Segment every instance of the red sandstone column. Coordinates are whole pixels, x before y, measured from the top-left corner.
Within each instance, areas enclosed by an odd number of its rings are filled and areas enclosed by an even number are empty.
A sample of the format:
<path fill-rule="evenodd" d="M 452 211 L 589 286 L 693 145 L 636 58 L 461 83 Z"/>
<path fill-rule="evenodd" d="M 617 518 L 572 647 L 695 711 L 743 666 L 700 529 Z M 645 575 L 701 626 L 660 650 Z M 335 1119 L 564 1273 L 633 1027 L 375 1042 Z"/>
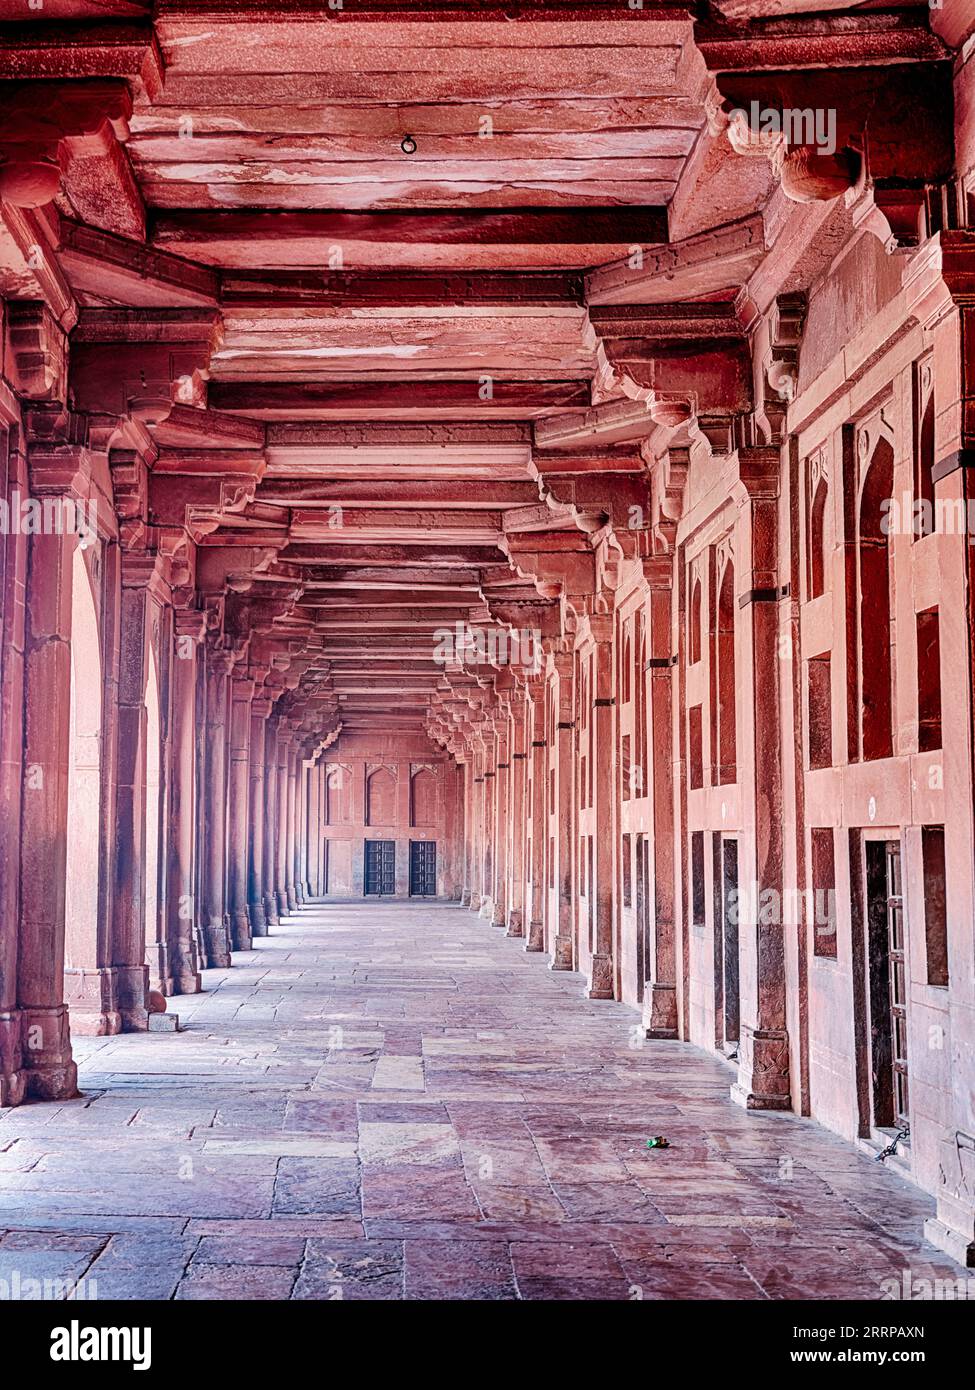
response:
<path fill-rule="evenodd" d="M 665 555 L 658 560 L 644 561 L 644 570 L 650 587 L 648 732 L 654 834 L 647 840 L 652 849 L 652 883 L 650 912 L 653 961 L 648 963 L 644 995 L 644 1020 L 648 1038 L 677 1038 L 678 1032 L 676 973 L 673 742 L 673 667 L 671 657 L 671 619 L 673 558 Z"/>
<path fill-rule="evenodd" d="M 590 626 L 595 643 L 595 689 L 593 717 L 595 725 L 595 750 L 593 774 L 595 821 L 597 829 L 594 860 L 596 882 L 594 944 L 587 994 L 592 999 L 613 999 L 615 995 L 614 966 L 614 882 L 616 804 L 614 705 L 615 695 L 613 652 L 613 620 L 610 614 L 593 614 L 590 618 Z"/>
<path fill-rule="evenodd" d="M 262 852 L 265 921 L 269 927 L 280 923 L 276 891 L 277 875 L 277 801 L 278 778 L 277 745 L 278 716 L 273 714 L 267 720 L 265 728 L 265 791 L 264 830 Z"/>
<path fill-rule="evenodd" d="M 171 921 L 168 909 L 168 857 L 170 850 L 169 820 L 172 795 L 172 667 L 174 610 L 168 601 L 162 612 L 152 640 L 158 675 L 158 789 L 155 864 L 148 857 L 150 843 L 147 837 L 147 863 L 156 880 L 156 899 L 153 912 L 146 911 L 146 959 L 149 966 L 149 986 L 168 997 L 178 992 L 178 943 L 171 931 Z M 149 797 L 152 793 L 147 774 L 147 835 L 152 832 L 149 810 Z"/>
<path fill-rule="evenodd" d="M 461 765 L 463 780 L 463 851 L 461 905 L 469 908 L 471 899 L 471 879 L 473 804 L 474 793 L 471 755 L 468 749 Z"/>
<path fill-rule="evenodd" d="M 289 911 L 296 911 L 297 901 L 295 887 L 295 862 L 298 754 L 290 740 L 286 749 L 286 811 L 284 849 L 285 892 Z"/>
<path fill-rule="evenodd" d="M 572 970 L 574 963 L 575 881 L 573 869 L 575 844 L 574 829 L 576 743 L 574 693 L 574 659 L 572 651 L 560 651 L 554 655 L 553 662 L 558 680 L 554 755 L 556 776 L 556 797 L 559 814 L 555 874 L 559 889 L 557 932 L 553 943 L 551 970 Z"/>
<path fill-rule="evenodd" d="M 206 855 L 205 889 L 206 895 L 205 934 L 208 963 L 215 968 L 227 968 L 232 964 L 229 925 L 225 904 L 226 845 L 227 834 L 226 797 L 227 699 L 228 678 L 233 662 L 231 653 L 214 645 L 207 646 L 206 712 L 206 760 L 205 833 Z"/>
<path fill-rule="evenodd" d="M 482 843 L 485 799 L 483 770 L 484 766 L 484 745 L 479 733 L 472 741 L 473 750 L 472 761 L 472 803 L 471 864 L 471 891 L 469 907 L 473 912 L 479 912 L 483 893 L 483 873 L 484 851 Z"/>
<path fill-rule="evenodd" d="M 266 725 L 271 706 L 270 701 L 265 698 L 255 698 L 251 704 L 250 748 L 249 769 L 250 782 L 248 856 L 248 909 L 253 937 L 267 935 L 264 868 L 265 860 L 264 846 L 266 823 L 266 794 L 265 767 Z"/>
<path fill-rule="evenodd" d="M 255 686 L 253 679 L 234 675 L 231 680 L 231 706 L 229 749 L 230 766 L 228 783 L 229 797 L 228 846 L 228 892 L 233 948 L 237 950 L 251 950 L 251 928 L 248 910 L 248 884 L 249 758 L 251 727 L 251 707 Z"/>
<path fill-rule="evenodd" d="M 529 916 L 524 949 L 535 952 L 544 951 L 544 896 L 546 891 L 547 805 L 545 716 L 545 679 L 533 676 L 527 683 L 526 735 L 527 753 L 531 768 L 527 813 L 530 818 L 530 852 L 526 866 L 526 906 Z"/>
<path fill-rule="evenodd" d="M 288 742 L 290 735 L 289 720 L 281 718 L 278 725 L 276 758 L 277 778 L 277 788 L 276 805 L 277 825 L 275 868 L 275 894 L 279 916 L 287 915 L 291 908 L 287 892 L 287 868 L 289 783 L 288 776 Z"/>
<path fill-rule="evenodd" d="M 115 870 L 113 901 L 113 962 L 115 969 L 118 1006 L 124 1031 L 142 1031 L 148 1027 L 148 969 L 146 963 L 146 781 L 148 721 L 145 704 L 152 620 L 151 586 L 156 579 L 156 556 L 143 553 L 123 552 L 121 559 L 121 602 L 119 679 L 116 714 L 118 735 L 116 779 Z"/>
<path fill-rule="evenodd" d="M 303 751 L 299 748 L 296 757 L 296 801 L 295 824 L 295 897 L 299 906 L 303 905 L 307 896 L 307 808 L 309 780 L 308 775 L 308 764 L 303 755 Z"/>
<path fill-rule="evenodd" d="M 320 896 L 321 858 L 321 762 L 319 757 L 309 764 L 308 773 L 308 793 L 306 837 L 306 897 L 310 899 Z"/>
<path fill-rule="evenodd" d="M 495 794 L 495 813 L 493 831 L 495 858 L 493 876 L 492 907 L 492 925 L 506 926 L 508 843 L 508 830 L 510 814 L 509 799 L 509 782 L 510 764 L 508 756 L 508 724 L 507 703 L 502 703 L 497 712 L 496 759 L 494 784 Z"/>
<path fill-rule="evenodd" d="M 513 695 L 509 725 L 509 760 L 510 764 L 509 787 L 510 797 L 508 879 L 508 937 L 523 937 L 525 933 L 524 920 L 526 791 L 525 762 L 525 712 L 527 703 L 524 684 L 520 683 Z"/>
<path fill-rule="evenodd" d="M 967 722 L 966 737 L 948 736 L 944 751 L 944 795 L 956 831 L 946 828 L 949 918 L 948 947 L 947 1028 L 954 1060 L 949 1077 L 949 1092 L 941 1103 L 942 1127 L 936 1150 L 938 1162 L 937 1213 L 925 1222 L 924 1236 L 964 1266 L 975 1267 L 975 1096 L 972 1084 L 972 1060 L 975 1055 L 975 987 L 972 968 L 975 946 L 969 901 L 972 847 L 969 827 L 974 779 L 971 703 L 954 708 L 955 722 Z M 943 277 L 957 307 L 957 316 L 939 313 L 934 362 L 936 384 L 954 382 L 955 388 L 945 392 L 936 428 L 935 503 L 961 501 L 969 518 L 975 505 L 975 294 L 975 239 L 970 232 L 941 233 Z M 967 690 L 975 689 L 975 547 L 970 533 L 963 547 L 967 600 L 964 614 L 945 615 L 941 651 L 952 651 L 952 666 L 964 653 Z M 945 556 L 940 564 L 944 583 L 953 578 Z M 964 622 L 966 642 L 950 640 Z M 951 912 L 952 894 L 961 905 Z"/>
<path fill-rule="evenodd" d="M 482 888 L 480 914 L 493 920 L 493 907 L 495 847 L 494 839 L 496 827 L 495 820 L 495 797 L 497 753 L 497 737 L 491 725 L 485 737 L 484 778 L 483 788 L 484 806 L 482 820 L 482 843 L 481 878 Z"/>
<path fill-rule="evenodd" d="M 774 901 L 782 903 L 783 873 L 783 798 L 781 748 L 778 561 L 778 497 L 780 456 L 777 448 L 739 449 L 739 477 L 751 504 L 747 516 L 750 567 L 742 574 L 746 587 L 736 614 L 746 629 L 740 649 L 750 653 L 753 727 L 753 748 L 750 773 L 753 780 L 752 803 L 755 809 L 755 903 L 763 902 L 767 889 L 776 893 Z M 731 1089 L 732 1098 L 749 1109 L 787 1109 L 791 1107 L 786 1003 L 783 922 L 740 923 L 742 979 L 739 1079 Z"/>
<path fill-rule="evenodd" d="M 20 922 L 18 964 L 18 1002 L 20 1006 L 26 1095 L 39 1099 L 61 1099 L 77 1095 L 77 1073 L 71 1050 L 67 1009 L 63 1001 L 68 743 L 70 719 L 70 681 L 71 573 L 74 536 L 42 535 L 30 536 L 26 594 L 25 703 L 20 873 Z"/>
<path fill-rule="evenodd" d="M 194 855 L 197 802 L 195 739 L 198 652 L 204 636 L 205 618 L 203 612 L 182 608 L 176 610 L 174 619 L 173 702 L 171 749 L 171 791 L 166 866 L 168 885 L 166 910 L 169 918 L 169 938 L 175 945 L 174 975 L 179 993 L 196 993 L 202 989 L 196 930 L 199 919 L 194 890 Z"/>
<path fill-rule="evenodd" d="M 28 538 L 19 532 L 0 536 L 0 641 L 2 653 L 0 672 L 0 794 L 0 1107 L 18 1104 L 23 1098 L 27 1080 L 22 1065 L 21 1020 L 17 1002 L 18 911 L 19 897 L 21 808 L 23 777 L 24 731 L 24 654 L 25 620 L 24 593 L 28 548 Z M 26 464 L 22 454 L 11 449 L 9 453 L 0 452 L 0 493 L 10 502 L 12 492 L 29 495 Z M 13 427 L 20 422 L 15 409 L 7 410 L 5 396 L 0 392 L 0 422 Z M 21 437 L 13 431 L 7 440 Z"/>

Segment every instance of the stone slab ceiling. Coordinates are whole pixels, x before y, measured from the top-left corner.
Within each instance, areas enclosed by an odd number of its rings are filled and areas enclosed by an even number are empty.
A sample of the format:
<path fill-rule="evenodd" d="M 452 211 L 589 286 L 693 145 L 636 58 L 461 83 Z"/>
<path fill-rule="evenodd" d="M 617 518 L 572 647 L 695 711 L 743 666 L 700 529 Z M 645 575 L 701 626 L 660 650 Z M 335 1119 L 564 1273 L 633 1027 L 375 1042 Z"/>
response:
<path fill-rule="evenodd" d="M 249 597 L 278 640 L 303 647 L 351 726 L 389 713 L 419 723 L 443 673 L 432 659 L 434 631 L 455 621 L 492 623 L 518 603 L 533 628 L 559 596 L 530 563 L 531 550 L 592 562 L 592 536 L 635 499 L 657 436 L 675 423 L 651 405 L 669 399 L 663 355 L 677 348 L 676 395 L 694 398 L 696 359 L 725 422 L 750 404 L 740 349 L 749 305 L 764 311 L 762 263 L 775 255 L 777 279 L 827 225 L 825 210 L 786 204 L 767 160 L 735 155 L 716 116 L 722 100 L 714 74 L 734 67 L 883 65 L 945 56 L 926 5 L 839 4 L 837 0 L 719 0 L 718 4 L 459 0 L 288 0 L 48 0 L 36 11 L 21 0 L 0 0 L 0 83 L 105 84 L 119 107 L 110 124 L 65 135 L 60 193 L 45 207 L 0 218 L 1 262 L 41 241 L 57 248 L 47 288 L 79 342 L 114 345 L 106 361 L 124 362 L 137 319 L 140 342 L 208 336 L 205 364 L 168 418 L 155 420 L 159 506 L 170 510 L 225 477 L 235 500 L 197 537 L 201 551 L 237 547 L 251 568 Z M 29 266 L 4 271 L 0 292 L 35 299 Z M 97 399 L 91 368 L 80 395 Z"/>

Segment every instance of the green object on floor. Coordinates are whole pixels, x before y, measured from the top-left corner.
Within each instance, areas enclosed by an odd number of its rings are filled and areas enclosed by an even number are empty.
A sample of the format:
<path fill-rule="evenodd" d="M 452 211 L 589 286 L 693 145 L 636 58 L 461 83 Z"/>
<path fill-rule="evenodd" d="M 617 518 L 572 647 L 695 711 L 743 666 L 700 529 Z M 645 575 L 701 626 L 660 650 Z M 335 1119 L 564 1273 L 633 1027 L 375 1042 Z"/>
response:
<path fill-rule="evenodd" d="M 657 1136 L 648 1139 L 646 1145 L 648 1149 L 661 1148 L 670 1148 L 669 1142 L 664 1136 Z"/>

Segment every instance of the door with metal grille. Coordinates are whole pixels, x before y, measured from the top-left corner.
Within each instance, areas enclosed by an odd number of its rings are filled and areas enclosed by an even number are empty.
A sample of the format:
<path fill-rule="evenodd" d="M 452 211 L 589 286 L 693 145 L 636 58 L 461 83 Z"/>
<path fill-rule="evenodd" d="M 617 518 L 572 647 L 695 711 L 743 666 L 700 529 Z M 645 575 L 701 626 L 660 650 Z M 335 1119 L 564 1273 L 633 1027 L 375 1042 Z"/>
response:
<path fill-rule="evenodd" d="M 901 856 L 899 842 L 889 842 L 886 847 L 887 881 L 887 913 L 889 968 L 889 1001 L 891 1024 L 894 1115 L 896 1124 L 901 1128 L 909 1123 L 909 1096 L 907 1018 L 907 977 L 905 923 L 901 876 Z"/>
<path fill-rule="evenodd" d="M 437 896 L 436 841 L 411 841 L 410 846 L 410 896 Z"/>
<path fill-rule="evenodd" d="M 870 1032 L 873 1123 L 882 1128 L 906 1129 L 909 1119 L 907 928 L 903 903 L 900 843 L 896 841 L 875 841 L 866 843 Z"/>
<path fill-rule="evenodd" d="M 395 841 L 366 840 L 365 845 L 365 891 L 366 895 L 386 896 L 395 894 Z"/>

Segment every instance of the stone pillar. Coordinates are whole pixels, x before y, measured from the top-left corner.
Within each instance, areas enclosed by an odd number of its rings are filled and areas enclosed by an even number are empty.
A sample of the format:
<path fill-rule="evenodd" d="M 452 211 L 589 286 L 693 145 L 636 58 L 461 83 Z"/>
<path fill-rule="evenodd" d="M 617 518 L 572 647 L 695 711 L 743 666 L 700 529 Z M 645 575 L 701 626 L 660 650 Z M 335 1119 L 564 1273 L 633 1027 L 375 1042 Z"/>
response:
<path fill-rule="evenodd" d="M 295 859 L 297 812 L 299 755 L 290 740 L 286 750 L 286 818 L 284 848 L 285 861 L 284 865 L 286 897 L 289 911 L 295 911 L 297 907 L 295 876 Z"/>
<path fill-rule="evenodd" d="M 749 776 L 754 814 L 754 904 L 761 903 L 767 890 L 775 894 L 774 901 L 782 903 L 783 873 L 783 796 L 779 642 L 778 503 L 780 456 L 778 448 L 739 449 L 740 490 L 744 506 L 739 527 L 748 537 L 736 615 L 743 629 L 738 649 L 751 662 L 740 667 L 748 673 L 741 686 L 756 693 L 752 701 L 751 756 L 746 758 L 742 778 Z M 731 1089 L 732 1098 L 749 1109 L 791 1109 L 787 1023 L 783 922 L 740 922 L 742 985 L 739 1079 Z"/>
<path fill-rule="evenodd" d="M 307 897 L 307 809 L 309 780 L 308 776 L 309 766 L 300 748 L 296 760 L 295 869 L 295 897 L 299 906 L 303 905 Z"/>
<path fill-rule="evenodd" d="M 172 794 L 172 695 L 173 629 L 174 613 L 169 590 L 166 603 L 151 629 L 150 659 L 156 662 L 158 701 L 158 736 L 157 788 L 153 789 L 147 768 L 146 797 L 147 849 L 147 887 L 151 886 L 148 874 L 152 873 L 155 879 L 155 904 L 148 896 L 146 915 L 146 958 L 149 968 L 149 987 L 168 998 L 179 991 L 178 967 L 179 955 L 178 943 L 171 931 L 171 919 L 168 906 L 169 877 L 168 872 L 170 809 Z M 150 839 L 153 829 L 149 813 L 153 794 L 157 798 L 154 855 Z M 172 1015 L 166 1022 L 175 1026 L 179 1021 Z"/>
<path fill-rule="evenodd" d="M 593 614 L 590 618 L 590 626 L 595 645 L 593 718 L 595 729 L 593 780 L 596 834 L 594 859 L 595 877 L 595 901 L 594 946 L 586 995 L 593 999 L 615 999 L 614 937 L 616 817 L 615 788 L 616 784 L 615 689 L 613 654 L 613 617 L 608 614 Z"/>
<path fill-rule="evenodd" d="M 472 765 L 472 814 L 471 837 L 471 890 L 469 906 L 471 911 L 479 913 L 483 890 L 483 872 L 484 852 L 482 843 L 485 799 L 484 784 L 484 744 L 478 736 L 473 743 Z"/>
<path fill-rule="evenodd" d="M 267 922 L 264 887 L 264 876 L 266 817 L 265 752 L 267 719 L 271 708 L 270 701 L 262 697 L 251 701 L 249 776 L 250 782 L 247 875 L 247 898 L 252 937 L 267 936 Z"/>
<path fill-rule="evenodd" d="M 226 769 L 228 678 L 233 663 L 232 654 L 214 644 L 208 644 L 206 680 L 206 739 L 205 842 L 206 850 L 205 879 L 206 909 L 204 920 L 205 942 L 209 966 L 216 968 L 227 968 L 232 964 L 229 922 L 225 902 L 226 847 Z"/>
<path fill-rule="evenodd" d="M 195 862 L 194 854 L 197 801 L 195 742 L 197 674 L 198 654 L 205 630 L 204 613 L 181 607 L 174 613 L 174 641 L 171 758 L 171 790 L 166 854 L 168 935 L 174 947 L 173 973 L 178 993 L 197 993 L 202 989 L 197 932 L 199 917 L 194 891 Z"/>
<path fill-rule="evenodd" d="M 972 1084 L 972 1059 L 975 1055 L 975 916 L 971 909 L 972 832 L 971 827 L 972 789 L 975 784 L 975 747 L 971 704 L 953 709 L 956 737 L 946 738 L 943 754 L 945 804 L 956 829 L 946 826 L 949 931 L 948 940 L 947 1033 L 952 1061 L 948 1074 L 950 1093 L 942 1102 L 943 1127 L 936 1141 L 938 1185 L 936 1215 L 927 1219 L 923 1232 L 929 1241 L 964 1266 L 975 1267 L 975 1089 Z M 919 318 L 933 327 L 935 391 L 943 394 L 937 417 L 933 475 L 936 507 L 942 500 L 971 518 L 975 505 L 975 234 L 961 231 L 940 234 L 941 276 L 956 308 L 946 315 L 937 285 Z M 942 650 L 957 659 L 965 649 L 967 691 L 975 690 L 975 545 L 971 534 L 959 543 L 966 604 L 962 615 L 954 603 L 942 607 Z M 945 553 L 941 567 L 944 583 L 960 587 Z"/>
<path fill-rule="evenodd" d="M 228 901 L 233 949 L 242 951 L 251 949 L 252 934 L 248 906 L 249 757 L 251 733 L 251 707 L 255 686 L 253 679 L 235 675 L 230 682 L 230 695 L 228 854 Z"/>
<path fill-rule="evenodd" d="M 156 555 L 124 551 L 121 566 L 120 656 L 116 714 L 118 738 L 117 742 L 114 891 L 113 896 L 113 951 L 118 1005 L 124 1031 L 142 1031 L 148 1028 L 148 989 L 146 901 L 147 829 L 147 791 L 146 784 L 148 723 L 146 705 L 148 663 L 153 659 L 150 636 L 154 621 L 158 624 L 158 606 L 152 592 L 158 581 Z"/>
<path fill-rule="evenodd" d="M 547 823 L 547 789 L 545 721 L 545 678 L 532 677 L 527 683 L 525 738 L 527 743 L 526 760 L 530 759 L 531 772 L 527 812 L 530 819 L 530 853 L 526 866 L 526 907 L 528 918 L 525 946 L 526 951 L 541 952 L 545 950 L 544 925 L 548 828 Z"/>
<path fill-rule="evenodd" d="M 506 704 L 499 711 L 497 717 L 496 756 L 494 787 L 495 795 L 495 805 L 493 829 L 494 851 L 492 902 L 492 926 L 506 926 L 508 852 L 508 833 L 510 810 L 508 720 Z"/>
<path fill-rule="evenodd" d="M 675 1038 L 679 1035 L 676 981 L 675 866 L 673 712 L 673 663 L 671 653 L 671 619 L 673 558 L 664 556 L 643 563 L 650 590 L 650 608 L 647 670 L 639 675 L 649 683 L 648 713 L 653 833 L 646 842 L 653 858 L 651 901 L 647 905 L 651 926 L 652 960 L 646 963 L 643 1012 L 646 1035 L 652 1038 Z"/>
<path fill-rule="evenodd" d="M 306 841 L 306 892 L 308 900 L 320 896 L 321 890 L 322 818 L 321 793 L 322 764 L 320 759 L 316 759 L 308 766 L 308 795 Z"/>
<path fill-rule="evenodd" d="M 574 790 L 576 743 L 574 690 L 574 659 L 572 651 L 560 651 L 554 655 L 553 662 L 558 681 L 553 755 L 555 760 L 558 831 L 556 850 L 556 879 L 559 889 L 557 932 L 553 945 L 551 970 L 573 970 L 574 964 L 575 883 L 573 869 L 575 822 Z"/>
<path fill-rule="evenodd" d="M 262 851 L 262 876 L 265 916 L 265 921 L 268 927 L 279 924 L 279 916 L 276 890 L 277 878 L 277 794 L 278 787 L 277 734 L 279 720 L 277 715 L 270 715 L 265 726 L 265 755 L 264 778 L 265 792 L 264 815 L 264 829 Z"/>
<path fill-rule="evenodd" d="M 470 907 L 471 897 L 472 832 L 474 791 L 471 759 L 468 752 L 467 760 L 462 764 L 463 784 L 463 850 L 461 906 Z"/>
<path fill-rule="evenodd" d="M 20 841 L 24 743 L 24 656 L 25 622 L 24 590 L 29 538 L 19 532 L 0 537 L 0 640 L 2 655 L 0 666 L 0 783 L 0 986 L 0 1108 L 20 1104 L 26 1090 L 26 1075 L 22 1062 L 21 1019 L 17 1004 L 18 922 L 21 845 Z M 26 461 L 12 446 L 6 456 L 6 472 L 0 474 L 0 490 L 10 506 L 12 493 L 29 496 Z M 14 427 L 20 422 L 14 401 L 8 412 L 4 396 L 0 393 L 0 422 Z"/>
<path fill-rule="evenodd" d="M 495 848 L 495 793 L 497 777 L 497 739 L 492 726 L 485 739 L 482 828 L 481 833 L 481 902 L 479 914 L 489 920 L 493 920 L 493 907 Z"/>
<path fill-rule="evenodd" d="M 510 802 L 508 876 L 508 936 L 518 938 L 525 936 L 524 917 L 526 794 L 526 774 L 525 726 L 527 702 L 523 683 L 514 693 L 509 724 L 509 798 Z"/>
<path fill-rule="evenodd" d="M 276 760 L 277 774 L 277 792 L 276 803 L 277 829 L 275 871 L 275 893 L 278 915 L 285 916 L 291 909 L 287 889 L 287 867 L 289 786 L 288 765 L 288 744 L 290 737 L 290 728 L 288 720 L 282 717 L 278 723 Z"/>
<path fill-rule="evenodd" d="M 30 536 L 26 581 L 25 708 L 20 873 L 20 922 L 17 979 L 26 1095 L 40 1100 L 64 1099 L 77 1095 L 77 1073 L 70 1045 L 68 1013 L 64 1000 L 65 880 L 71 665 L 71 576 L 74 535 L 42 534 Z"/>

